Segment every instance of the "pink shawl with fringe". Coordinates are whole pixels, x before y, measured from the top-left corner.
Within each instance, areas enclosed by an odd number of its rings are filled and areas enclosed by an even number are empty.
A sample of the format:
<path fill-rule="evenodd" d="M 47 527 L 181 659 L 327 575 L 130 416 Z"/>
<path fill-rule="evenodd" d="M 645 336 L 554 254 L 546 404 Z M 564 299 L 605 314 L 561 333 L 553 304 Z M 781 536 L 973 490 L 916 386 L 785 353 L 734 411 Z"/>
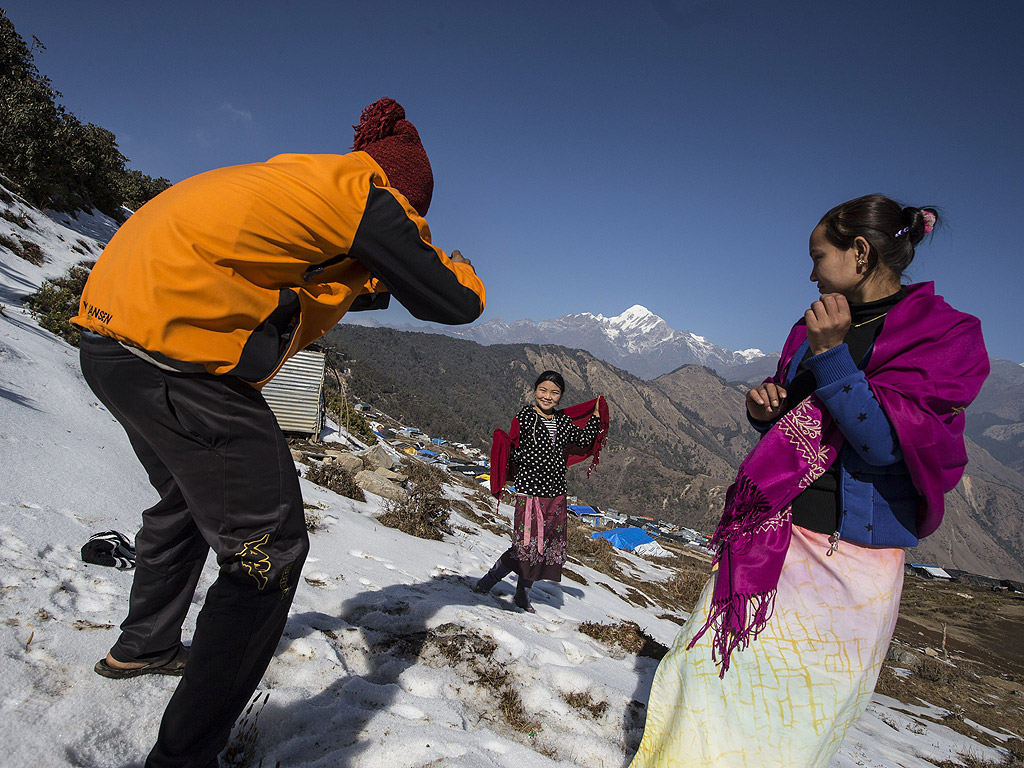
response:
<path fill-rule="evenodd" d="M 963 436 L 966 406 L 976 397 L 990 368 L 978 319 L 950 307 L 929 282 L 907 286 L 907 296 L 890 311 L 864 370 L 870 387 L 894 427 L 910 475 L 921 497 L 917 534 L 922 538 L 937 530 L 944 514 L 944 494 L 956 486 L 968 461 Z M 741 464 L 734 484 L 728 489 L 723 515 L 711 542 L 717 549 L 718 576 L 709 616 L 688 647 L 692 647 L 710 627 L 714 630 L 713 654 L 724 677 L 732 650 L 745 648 L 766 625 L 771 616 L 776 587 L 789 544 L 791 532 L 790 505 L 794 498 L 834 462 L 845 438 L 818 398 L 813 394 L 777 421 Z M 774 381 L 781 383 L 791 362 L 808 336 L 802 319 L 794 326 L 785 344 Z"/>

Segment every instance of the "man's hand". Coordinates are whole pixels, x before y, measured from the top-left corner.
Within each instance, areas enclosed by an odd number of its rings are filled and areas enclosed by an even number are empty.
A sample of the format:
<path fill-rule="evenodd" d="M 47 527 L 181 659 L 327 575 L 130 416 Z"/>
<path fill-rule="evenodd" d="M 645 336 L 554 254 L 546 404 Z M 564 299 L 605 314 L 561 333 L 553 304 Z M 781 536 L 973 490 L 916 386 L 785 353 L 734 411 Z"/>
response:
<path fill-rule="evenodd" d="M 463 256 L 459 250 L 453 250 L 450 255 L 451 260 L 456 263 L 463 263 L 472 266 L 472 262 L 468 259 Z"/>
<path fill-rule="evenodd" d="M 842 344 L 851 326 L 851 315 L 847 298 L 841 294 L 834 293 L 822 295 L 805 313 L 805 319 L 811 355 L 817 355 Z"/>
<path fill-rule="evenodd" d="M 761 422 L 770 421 L 778 416 L 785 402 L 786 390 L 775 383 L 770 382 L 750 389 L 747 394 L 745 402 L 748 412 L 753 420 Z"/>

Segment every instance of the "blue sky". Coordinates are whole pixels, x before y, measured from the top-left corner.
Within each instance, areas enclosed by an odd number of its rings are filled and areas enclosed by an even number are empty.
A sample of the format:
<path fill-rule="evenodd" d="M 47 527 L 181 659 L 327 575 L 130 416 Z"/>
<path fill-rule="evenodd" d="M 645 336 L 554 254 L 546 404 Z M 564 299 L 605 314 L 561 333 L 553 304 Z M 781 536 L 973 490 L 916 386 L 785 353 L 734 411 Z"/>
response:
<path fill-rule="evenodd" d="M 790 326 L 817 295 L 808 279 L 807 235 L 823 213 L 837 202 L 878 191 L 915 205 L 938 205 L 946 224 L 920 247 L 909 278 L 932 281 L 953 305 L 981 317 L 990 355 L 1023 362 L 1021 220 L 1024 209 L 1024 61 L 1020 44 L 1024 4 L 1011 0 L 967 4 L 949 0 L 812 4 L 802 0 L 636 0 L 632 2 L 362 2 L 105 2 L 4 0 L 2 6 L 22 36 L 43 41 L 35 61 L 79 119 L 112 129 L 133 168 L 175 181 L 214 167 L 261 160 L 281 152 L 346 152 L 361 108 L 384 94 L 399 99 L 418 128 L 433 165 L 436 187 L 428 218 L 436 244 L 471 257 L 489 291 L 485 319 L 551 318 L 583 311 L 614 315 L 639 302 L 678 329 L 694 331 L 727 348 L 779 349 Z M 389 309 L 388 320 L 401 323 L 409 316 Z"/>

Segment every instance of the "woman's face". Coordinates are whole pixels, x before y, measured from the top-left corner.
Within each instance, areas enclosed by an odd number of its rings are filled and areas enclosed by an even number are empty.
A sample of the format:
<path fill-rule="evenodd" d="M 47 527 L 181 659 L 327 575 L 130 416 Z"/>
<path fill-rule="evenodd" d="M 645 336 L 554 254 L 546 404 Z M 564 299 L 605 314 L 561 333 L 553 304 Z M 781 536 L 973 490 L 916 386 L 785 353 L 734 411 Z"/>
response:
<path fill-rule="evenodd" d="M 811 281 L 816 283 L 820 294 L 838 293 L 850 298 L 860 286 L 864 276 L 857 271 L 857 248 L 840 249 L 829 242 L 825 236 L 824 227 L 820 224 L 811 233 L 809 244 L 809 251 L 812 262 Z"/>
<path fill-rule="evenodd" d="M 562 393 L 558 386 L 549 381 L 544 381 L 539 384 L 535 390 L 536 405 L 544 412 L 549 412 L 556 408 L 560 399 Z"/>

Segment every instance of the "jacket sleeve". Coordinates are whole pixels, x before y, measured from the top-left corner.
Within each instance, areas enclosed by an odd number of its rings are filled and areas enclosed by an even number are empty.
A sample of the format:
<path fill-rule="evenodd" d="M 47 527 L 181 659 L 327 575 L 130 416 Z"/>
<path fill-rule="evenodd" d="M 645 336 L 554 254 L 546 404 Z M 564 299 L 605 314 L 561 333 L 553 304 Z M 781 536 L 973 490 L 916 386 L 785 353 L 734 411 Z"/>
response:
<path fill-rule="evenodd" d="M 461 324 L 471 322 L 480 316 L 484 308 L 485 294 L 483 285 L 470 265 L 452 262 L 444 253 L 432 245 L 426 222 L 398 199 L 390 188 L 371 185 L 364 213 L 349 252 L 355 258 L 386 286 L 387 290 L 418 319 L 445 324 Z"/>
<path fill-rule="evenodd" d="M 814 373 L 817 384 L 816 394 L 834 418 L 850 447 L 868 464 L 874 466 L 889 466 L 903 459 L 893 426 L 868 384 L 865 373 L 857 368 L 844 343 L 823 353 L 806 358 L 805 364 Z"/>
<path fill-rule="evenodd" d="M 581 429 L 575 425 L 572 420 L 566 417 L 568 436 L 568 442 L 583 448 L 589 447 L 595 440 L 599 432 L 601 425 L 601 418 L 591 415 L 585 427 Z"/>

